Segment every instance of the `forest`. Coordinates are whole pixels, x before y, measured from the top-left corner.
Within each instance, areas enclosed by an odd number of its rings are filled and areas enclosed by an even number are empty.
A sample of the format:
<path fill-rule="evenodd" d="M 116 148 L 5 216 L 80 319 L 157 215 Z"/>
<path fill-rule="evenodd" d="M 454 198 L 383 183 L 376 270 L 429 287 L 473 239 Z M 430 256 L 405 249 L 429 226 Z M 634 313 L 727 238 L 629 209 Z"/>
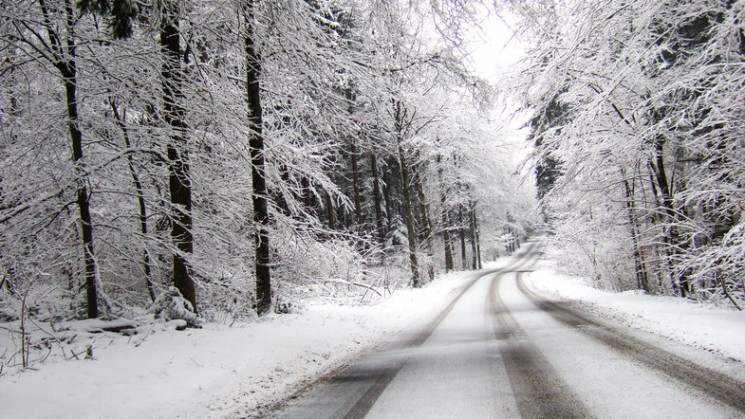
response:
<path fill-rule="evenodd" d="M 186 320 L 191 327 L 226 317 L 241 318 L 294 310 L 307 295 L 383 295 L 401 287 L 421 287 L 441 272 L 475 268 L 511 250 L 530 234 L 545 227 L 560 250 L 561 268 L 587 277 L 596 287 L 671 295 L 741 307 L 745 301 L 743 282 L 745 175 L 743 1 L 731 0 L 480 1 L 446 0 L 371 1 L 353 0 L 4 0 L 0 10 L 0 320 L 130 318 L 145 313 Z M 472 70 L 469 44 L 489 16 L 509 16 L 514 38 L 525 44 L 525 59 L 496 82 L 481 78 Z M 532 152 L 526 159 L 508 139 L 515 112 L 494 112 L 506 96 L 531 116 L 527 125 Z"/>
<path fill-rule="evenodd" d="M 421 287 L 441 271 L 479 268 L 483 260 L 508 251 L 537 224 L 531 181 L 516 173 L 517 164 L 504 121 L 492 117 L 497 91 L 469 68 L 467 42 L 489 11 L 487 5 L 467 2 L 265 1 L 9 0 L 0 9 L 0 125 L 2 140 L 0 147 L 0 320 L 13 321 L 27 317 L 44 321 L 91 318 L 133 318 L 148 313 L 197 327 L 205 320 L 234 319 L 294 310 L 306 296 L 385 295 L 400 287 Z"/>
<path fill-rule="evenodd" d="M 745 259 L 743 207 L 745 200 L 745 156 L 743 76 L 745 52 L 744 9 L 743 1 L 644 1 L 612 0 L 587 2 L 526 2 L 522 11 L 538 41 L 530 53 L 532 62 L 522 74 L 524 103 L 535 110 L 531 124 L 541 208 L 565 251 L 560 263 L 590 279 L 595 286 L 622 291 L 636 289 L 652 294 L 672 295 L 739 308 L 745 303 L 743 270 Z"/>

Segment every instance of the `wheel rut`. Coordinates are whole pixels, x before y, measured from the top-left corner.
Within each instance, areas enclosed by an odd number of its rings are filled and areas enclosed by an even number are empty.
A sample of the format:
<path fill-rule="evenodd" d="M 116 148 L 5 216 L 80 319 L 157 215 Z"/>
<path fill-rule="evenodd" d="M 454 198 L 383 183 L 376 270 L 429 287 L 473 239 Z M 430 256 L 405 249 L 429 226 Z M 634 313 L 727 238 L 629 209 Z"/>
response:
<path fill-rule="evenodd" d="M 376 352 L 394 354 L 382 360 L 362 360 L 353 365 L 340 368 L 295 395 L 291 399 L 300 400 L 315 389 L 326 395 L 318 400 L 333 400 L 333 405 L 298 405 L 291 402 L 274 405 L 269 408 L 273 413 L 268 417 L 292 418 L 313 416 L 313 412 L 317 412 L 320 417 L 343 418 L 361 418 L 366 416 L 389 385 L 409 361 L 408 356 L 402 355 L 409 349 L 421 347 L 453 309 L 461 298 L 480 280 L 486 276 L 503 272 L 513 272 L 526 267 L 535 262 L 532 256 L 539 250 L 538 244 L 532 243 L 525 250 L 518 260 L 503 268 L 480 272 L 461 287 L 443 310 L 423 328 L 411 338 L 402 342 L 390 343 Z"/>
<path fill-rule="evenodd" d="M 504 278 L 500 273 L 492 278 L 488 295 L 488 305 L 493 322 L 494 337 L 500 342 L 500 352 L 520 414 L 522 418 L 585 418 L 592 417 L 581 402 L 562 380 L 535 344 L 530 341 L 507 308 L 498 292 L 499 282 Z"/>
<path fill-rule="evenodd" d="M 697 364 L 680 356 L 633 337 L 616 328 L 594 321 L 581 313 L 559 302 L 550 301 L 542 298 L 526 286 L 520 272 L 517 276 L 518 289 L 534 304 L 560 322 L 591 337 L 614 350 L 678 381 L 697 390 L 712 399 L 727 405 L 740 412 L 745 414 L 745 383 L 719 372 Z"/>
<path fill-rule="evenodd" d="M 537 244 L 531 244 L 520 259 L 507 267 L 492 271 L 485 272 L 475 277 L 463 287 L 443 311 L 418 334 L 411 340 L 401 347 L 396 349 L 406 349 L 421 346 L 432 334 L 437 327 L 447 316 L 465 293 L 472 288 L 475 283 L 485 276 L 496 273 L 503 272 L 516 271 L 523 268 L 526 264 L 533 263 L 532 257 L 538 250 Z M 363 418 L 370 410 L 374 404 L 386 388 L 404 366 L 408 360 L 403 359 L 393 365 L 391 365 L 383 370 L 375 373 L 375 377 L 370 387 L 343 417 L 348 418 Z M 344 379 L 344 373 L 332 380 Z"/>

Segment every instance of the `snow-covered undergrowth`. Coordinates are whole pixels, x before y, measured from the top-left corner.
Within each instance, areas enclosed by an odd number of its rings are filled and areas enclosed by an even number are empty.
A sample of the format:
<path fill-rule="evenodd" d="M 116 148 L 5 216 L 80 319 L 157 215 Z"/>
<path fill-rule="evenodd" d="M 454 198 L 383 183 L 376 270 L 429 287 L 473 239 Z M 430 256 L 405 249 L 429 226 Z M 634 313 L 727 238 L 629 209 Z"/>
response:
<path fill-rule="evenodd" d="M 131 417 L 236 417 L 249 416 L 260 408 L 282 400 L 316 379 L 384 340 L 438 306 L 448 293 L 466 280 L 468 273 L 442 276 L 421 290 L 400 289 L 385 298 L 365 298 L 362 304 L 361 294 L 344 304 L 324 297 L 305 301 L 304 309 L 288 314 L 274 314 L 264 318 L 221 324 L 207 321 L 201 329 L 180 330 L 185 322 L 178 320 L 152 320 L 152 316 L 117 322 L 94 320 L 54 323 L 27 322 L 28 368 L 22 369 L 20 330 L 20 321 L 0 323 L 0 345 L 4 371 L 0 377 L 0 407 L 3 418 L 62 417 L 68 418 Z"/>

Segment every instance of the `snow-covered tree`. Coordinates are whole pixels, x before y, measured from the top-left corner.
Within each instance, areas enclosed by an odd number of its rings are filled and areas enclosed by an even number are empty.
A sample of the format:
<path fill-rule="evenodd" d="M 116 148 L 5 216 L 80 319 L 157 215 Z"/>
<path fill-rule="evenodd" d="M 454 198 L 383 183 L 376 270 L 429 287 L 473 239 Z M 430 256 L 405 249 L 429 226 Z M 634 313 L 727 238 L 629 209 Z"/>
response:
<path fill-rule="evenodd" d="M 500 138 L 480 111 L 489 90 L 464 67 L 463 32 L 476 17 L 478 3 L 418 1 L 414 2 L 174 0 L 155 2 L 119 0 L 16 0 L 0 5 L 0 88 L 4 94 L 0 108 L 0 227 L 0 305 L 55 317 L 134 316 L 166 296 L 209 320 L 227 312 L 237 315 L 279 309 L 280 301 L 313 289 L 328 291 L 323 281 L 367 288 L 377 280 L 391 291 L 390 270 L 409 271 L 423 280 L 434 274 L 443 253 L 445 269 L 480 265 L 479 235 L 500 230 L 507 221 L 509 194 L 513 164 L 499 152 L 490 152 Z M 459 236 L 464 251 L 453 249 Z"/>
<path fill-rule="evenodd" d="M 728 80 L 740 72 L 738 31 L 727 24 L 738 12 L 741 2 L 691 1 L 667 1 L 659 3 L 620 1 L 607 2 L 540 3 L 542 7 L 529 9 L 528 22 L 545 22 L 551 16 L 556 24 L 548 27 L 533 26 L 540 41 L 533 52 L 534 64 L 523 73 L 530 81 L 526 90 L 529 105 L 536 109 L 534 140 L 538 146 L 539 166 L 558 165 L 562 170 L 557 180 L 540 178 L 554 184 L 543 200 L 560 238 L 573 243 L 586 255 L 586 273 L 615 288 L 639 287 L 651 292 L 675 291 L 683 296 L 728 291 L 716 278 L 722 275 L 721 261 L 707 253 L 709 269 L 703 269 L 695 256 L 733 231 L 739 216 L 738 205 L 720 190 L 733 179 L 718 171 L 719 163 L 733 162 L 737 151 L 725 145 L 736 126 L 721 117 L 722 102 L 714 104 L 712 98 L 735 87 Z M 739 101 L 731 101 L 727 109 L 740 111 Z M 720 42 L 722 31 L 729 31 L 727 43 Z M 579 224 L 587 228 L 577 235 Z M 618 260 L 630 261 L 618 267 Z"/>

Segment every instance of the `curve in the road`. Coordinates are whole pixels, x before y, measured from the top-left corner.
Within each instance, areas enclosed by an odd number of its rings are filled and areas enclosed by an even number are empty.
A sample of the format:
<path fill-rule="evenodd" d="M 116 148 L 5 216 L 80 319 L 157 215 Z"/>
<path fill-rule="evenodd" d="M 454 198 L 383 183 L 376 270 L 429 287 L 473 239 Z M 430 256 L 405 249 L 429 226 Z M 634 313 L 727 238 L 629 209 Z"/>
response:
<path fill-rule="evenodd" d="M 404 345 L 403 350 L 420 346 L 431 336 L 433 332 L 442 321 L 446 317 L 461 298 L 478 280 L 487 275 L 509 271 L 515 271 L 534 261 L 531 257 L 539 250 L 539 243 L 530 241 L 519 256 L 518 260 L 503 268 L 482 272 L 469 281 L 440 313 L 418 334 Z M 395 377 L 408 360 L 404 359 L 399 362 L 375 373 L 369 388 L 344 416 L 347 418 L 363 418 L 367 414 L 388 385 Z M 343 373 L 339 378 L 343 380 Z"/>
<path fill-rule="evenodd" d="M 283 418 L 308 417 L 309 411 L 316 411 L 324 417 L 355 418 L 365 417 L 384 391 L 409 360 L 405 355 L 399 358 L 387 359 L 383 362 L 363 362 L 347 367 L 339 368 L 324 379 L 318 381 L 313 388 L 331 394 L 336 401 L 334 406 L 313 406 L 283 403 L 279 405 L 266 406 L 267 410 L 273 411 L 270 416 Z M 517 260 L 502 268 L 477 272 L 467 283 L 462 286 L 444 309 L 418 333 L 407 341 L 390 344 L 385 348 L 392 353 L 406 353 L 405 350 L 421 346 L 453 309 L 464 294 L 482 278 L 487 275 L 529 268 L 535 261 L 534 255 L 540 251 L 540 242 L 529 242 L 516 256 Z M 301 393 L 305 393 L 313 389 L 308 388 L 295 395 L 292 399 L 302 398 Z"/>
<path fill-rule="evenodd" d="M 522 274 L 518 274 L 517 279 L 518 288 L 534 304 L 560 322 L 593 338 L 618 352 L 671 377 L 686 385 L 694 388 L 713 399 L 723 403 L 745 414 L 745 384 L 733 378 L 719 372 L 694 363 L 682 357 L 628 335 L 622 331 L 593 320 L 575 310 L 560 303 L 544 299 L 528 288 L 523 281 Z"/>

